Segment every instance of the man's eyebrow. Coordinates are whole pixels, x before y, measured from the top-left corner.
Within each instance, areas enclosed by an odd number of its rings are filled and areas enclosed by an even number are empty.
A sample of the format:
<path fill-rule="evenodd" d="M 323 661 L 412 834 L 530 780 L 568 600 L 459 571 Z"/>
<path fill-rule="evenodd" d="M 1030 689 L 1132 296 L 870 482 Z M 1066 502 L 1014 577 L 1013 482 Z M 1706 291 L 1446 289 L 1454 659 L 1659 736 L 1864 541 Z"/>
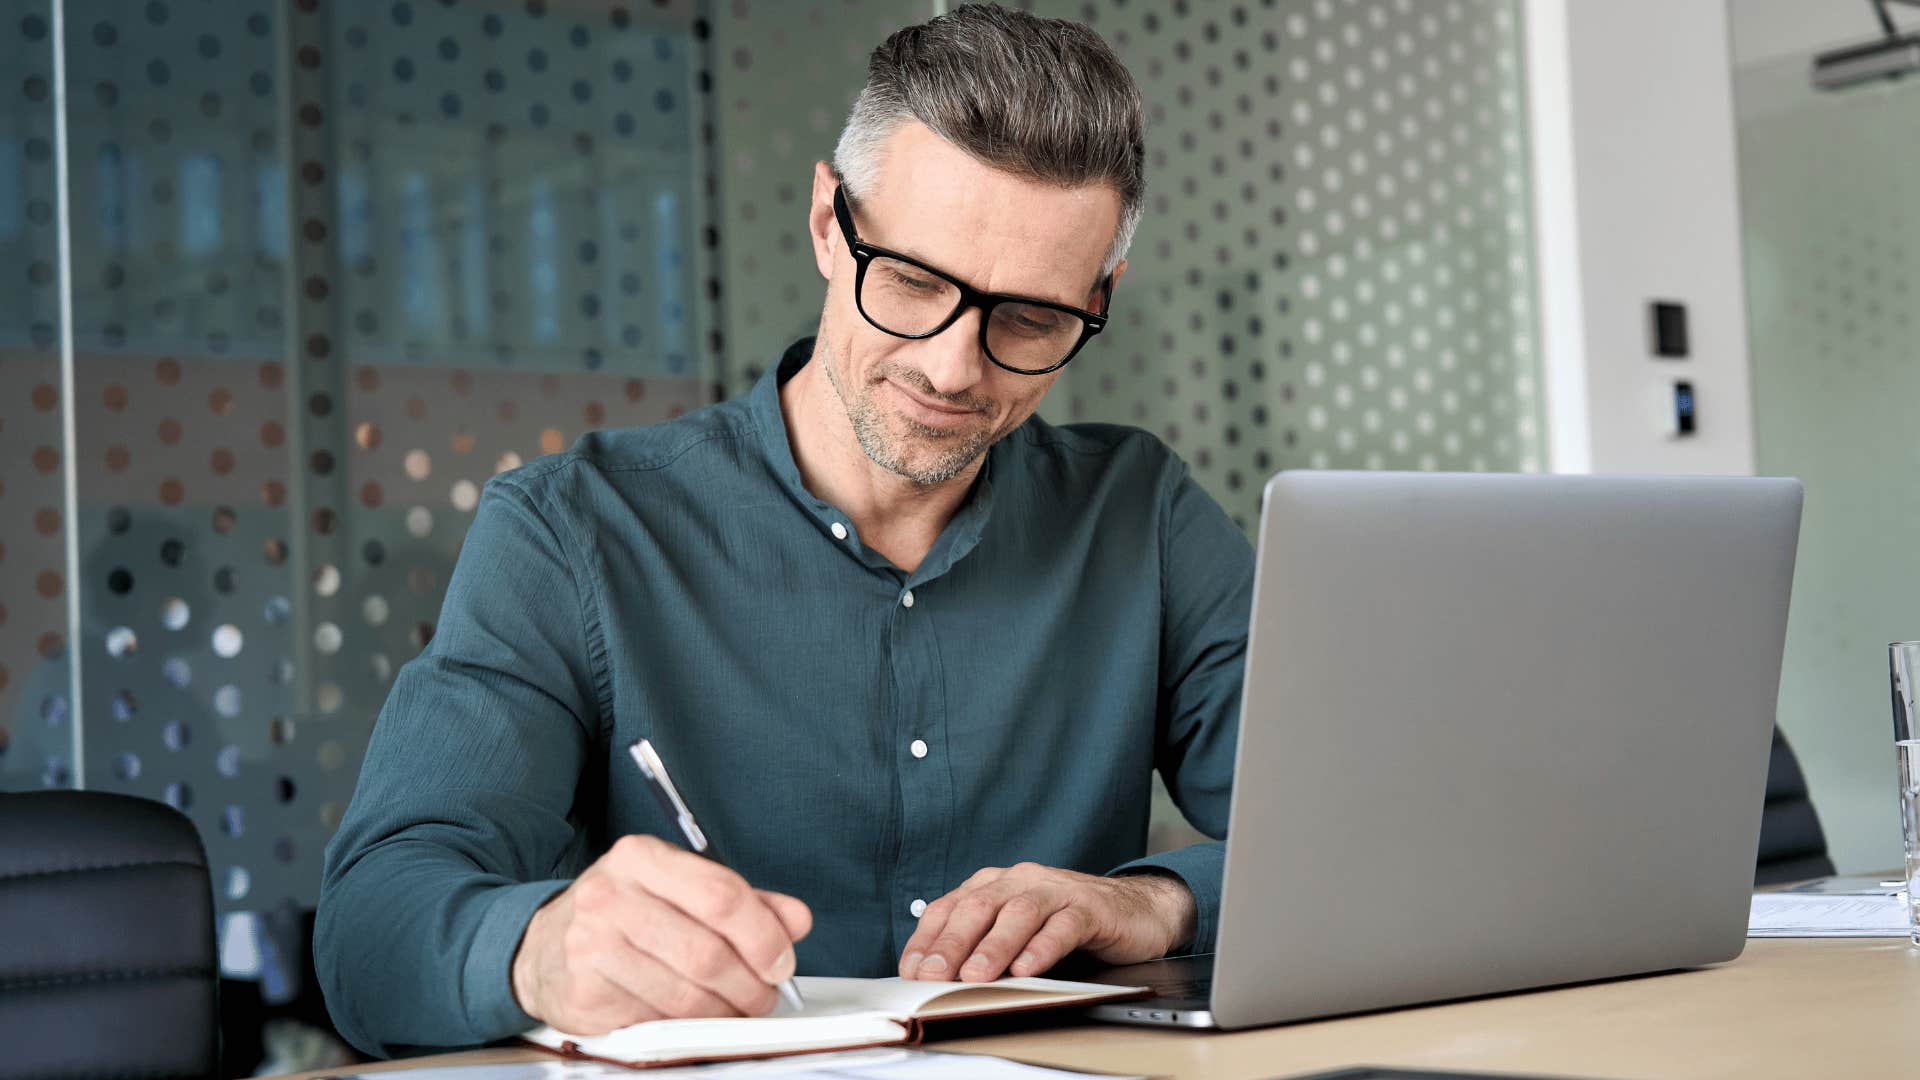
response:
<path fill-rule="evenodd" d="M 925 257 L 916 251 L 876 243 L 872 246 L 878 247 L 904 255 L 933 269 L 953 280 L 965 282 L 970 287 L 974 287 L 972 283 L 944 268 L 936 261 Z M 987 294 L 999 296 L 1011 296 L 1040 301 L 1080 310 L 1089 310 L 1071 298 L 1064 299 L 1035 292 L 1001 292 Z M 1104 277 L 1096 280 L 1086 293 L 1091 295 L 1100 289 Z M 862 242 L 869 242 L 863 235 Z M 980 292 L 988 291 L 975 289 Z"/>
<path fill-rule="evenodd" d="M 857 221 L 855 227 L 857 237 L 863 243 L 905 256 L 930 268 L 951 279 L 964 282 L 970 287 L 974 287 L 972 283 L 941 266 L 939 262 L 909 247 L 893 245 L 879 242 L 861 230 Z M 1089 310 L 1073 299 L 1063 299 L 1035 293 L 999 293 L 991 295 L 1016 296 L 1032 299 L 1080 310 Z M 1100 291 L 1106 279 L 1106 274 L 1096 278 L 1085 294 L 1089 296 Z M 859 204 L 852 199 L 847 198 L 849 210 L 859 213 Z"/>

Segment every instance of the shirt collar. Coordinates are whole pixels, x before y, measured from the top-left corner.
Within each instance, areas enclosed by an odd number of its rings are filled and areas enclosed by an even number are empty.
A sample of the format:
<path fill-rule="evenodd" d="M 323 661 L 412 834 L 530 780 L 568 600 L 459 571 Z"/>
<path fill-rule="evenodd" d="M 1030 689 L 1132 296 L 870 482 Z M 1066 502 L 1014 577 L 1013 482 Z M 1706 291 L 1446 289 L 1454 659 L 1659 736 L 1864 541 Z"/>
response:
<path fill-rule="evenodd" d="M 748 394 L 748 408 L 759 434 L 765 459 L 782 482 L 804 505 L 827 505 L 809 494 L 802 484 L 792 452 L 780 400 L 780 388 L 810 360 L 816 338 L 806 337 L 795 342 L 784 351 L 775 365 L 760 377 Z"/>
<path fill-rule="evenodd" d="M 874 569 L 900 573 L 897 567 L 861 543 L 850 516 L 809 492 L 800 479 L 780 401 L 780 387 L 812 359 L 816 338 L 806 336 L 787 347 L 776 364 L 759 379 L 749 393 L 747 405 L 758 432 L 765 461 L 797 504 L 809 511 L 817 527 L 835 543 Z M 942 531 L 929 553 L 905 583 L 910 587 L 943 575 L 976 547 L 992 510 L 995 465 L 1017 439 L 1010 434 L 991 447 L 968 497 Z M 836 524 L 848 532 L 844 541 L 831 533 Z"/>

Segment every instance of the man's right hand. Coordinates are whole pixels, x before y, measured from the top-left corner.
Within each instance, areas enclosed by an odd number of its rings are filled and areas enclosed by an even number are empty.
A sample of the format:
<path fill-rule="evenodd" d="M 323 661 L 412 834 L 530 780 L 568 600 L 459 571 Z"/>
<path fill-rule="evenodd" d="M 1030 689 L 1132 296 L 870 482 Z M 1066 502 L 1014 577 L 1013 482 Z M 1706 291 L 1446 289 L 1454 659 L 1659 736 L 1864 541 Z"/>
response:
<path fill-rule="evenodd" d="M 641 1021 L 675 1017 L 759 1016 L 771 1011 L 778 997 L 773 987 L 795 973 L 794 944 L 811 930 L 810 910 L 798 898 L 752 888 L 739 874 L 713 861 L 650 835 L 627 835 L 532 916 L 512 963 L 512 990 L 522 1009 L 540 1022 L 573 1034 L 600 1034 Z"/>

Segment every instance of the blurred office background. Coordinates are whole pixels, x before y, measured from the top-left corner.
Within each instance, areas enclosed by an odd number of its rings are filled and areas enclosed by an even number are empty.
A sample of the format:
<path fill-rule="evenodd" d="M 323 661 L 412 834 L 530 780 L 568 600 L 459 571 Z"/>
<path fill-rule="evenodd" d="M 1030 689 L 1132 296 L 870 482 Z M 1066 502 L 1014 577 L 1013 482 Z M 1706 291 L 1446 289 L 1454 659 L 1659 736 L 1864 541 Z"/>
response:
<path fill-rule="evenodd" d="M 302 976 L 285 943 L 316 898 L 321 852 L 352 791 L 360 755 L 394 672 L 425 645 L 481 485 L 494 473 L 562 449 L 593 428 L 652 423 L 744 391 L 788 342 L 813 330 L 823 292 L 803 233 L 812 162 L 828 155 L 875 43 L 946 5 L 919 0 L 0 0 L 0 767 L 0 791 L 80 786 L 166 800 L 197 822 L 214 867 L 227 971 L 285 1002 Z M 1150 203 L 1109 331 L 1069 368 L 1043 409 L 1052 421 L 1124 421 L 1159 433 L 1249 533 L 1265 477 L 1281 468 L 1782 472 L 1808 479 L 1808 516 L 1782 702 L 1842 865 L 1895 861 L 1878 646 L 1915 633 L 1915 588 L 1892 579 L 1914 512 L 1900 507 L 1903 364 L 1916 223 L 1898 184 L 1914 113 L 1899 89 L 1817 100 L 1804 78 L 1811 48 L 1874 29 L 1864 2 L 1748 0 L 1682 6 L 1569 0 L 1032 0 L 1021 7 L 1092 23 L 1127 60 L 1149 102 Z M 1638 210 L 1595 211 L 1633 192 L 1588 180 L 1641 162 L 1594 158 L 1581 138 L 1611 123 L 1596 112 L 1661 22 L 1687 99 L 1640 126 L 1721 124 L 1688 198 L 1662 212 L 1713 240 L 1640 253 L 1705 280 L 1636 280 L 1601 314 L 1609 241 Z M 1692 299 L 1702 428 L 1694 444 L 1664 442 L 1655 405 L 1670 376 L 1645 350 L 1644 303 Z M 1742 227 L 1753 302 L 1750 388 L 1739 251 Z M 1752 19 L 1773 27 L 1772 54 L 1739 45 Z M 1738 217 L 1730 64 L 1738 60 Z M 1154 842 L 1180 843 L 1178 815 L 1161 813 Z"/>
<path fill-rule="evenodd" d="M 1838 863 L 1857 868 L 1900 866 L 1898 819 L 1889 812 L 1893 778 L 1887 744 L 1886 644 L 1920 637 L 1920 575 L 1912 572 L 1920 531 L 1920 504 L 1907 496 L 1918 454 L 1910 405 L 1919 402 L 1920 214 L 1910 188 L 1920 159 L 1920 80 L 1880 81 L 1837 90 L 1816 90 L 1807 75 L 1813 55 L 1878 37 L 1875 15 L 1867 3 L 1808 3 L 1803 0 L 1734 0 L 1732 22 L 1758 470 L 1803 477 L 1807 493 L 1780 702 L 1780 725 L 1794 735 Z M 1920 7 L 1888 6 L 1901 33 L 1920 31 Z"/>

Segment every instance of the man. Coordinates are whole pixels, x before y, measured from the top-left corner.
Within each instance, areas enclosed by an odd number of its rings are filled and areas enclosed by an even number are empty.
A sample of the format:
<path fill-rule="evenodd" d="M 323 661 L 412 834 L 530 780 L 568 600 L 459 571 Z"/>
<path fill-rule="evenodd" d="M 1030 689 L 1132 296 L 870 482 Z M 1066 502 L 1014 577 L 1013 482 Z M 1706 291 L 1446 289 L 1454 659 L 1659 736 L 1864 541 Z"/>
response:
<path fill-rule="evenodd" d="M 1212 947 L 1223 855 L 1217 842 L 1143 858 L 1154 767 L 1190 820 L 1210 836 L 1224 836 L 1252 567 L 1247 541 L 1165 447 L 1145 432 L 1104 425 L 1050 426 L 1032 415 L 1062 367 L 1096 331 L 1122 277 L 1144 190 L 1140 97 L 1121 63 L 1087 27 L 969 4 L 882 44 L 829 167 L 816 165 L 809 218 L 814 257 L 827 286 L 817 337 L 796 343 L 748 396 L 651 428 L 606 432 L 488 483 L 429 648 L 402 670 L 375 728 L 354 800 L 328 852 L 315 955 L 335 1020 L 355 1044 L 377 1053 L 494 1041 L 540 1022 L 587 1034 L 657 1017 L 766 1013 L 779 980 L 801 973 L 976 980 L 1041 973 L 1075 948 L 1117 963 Z M 652 739 L 730 867 L 686 852 L 625 751 L 639 737 Z"/>

